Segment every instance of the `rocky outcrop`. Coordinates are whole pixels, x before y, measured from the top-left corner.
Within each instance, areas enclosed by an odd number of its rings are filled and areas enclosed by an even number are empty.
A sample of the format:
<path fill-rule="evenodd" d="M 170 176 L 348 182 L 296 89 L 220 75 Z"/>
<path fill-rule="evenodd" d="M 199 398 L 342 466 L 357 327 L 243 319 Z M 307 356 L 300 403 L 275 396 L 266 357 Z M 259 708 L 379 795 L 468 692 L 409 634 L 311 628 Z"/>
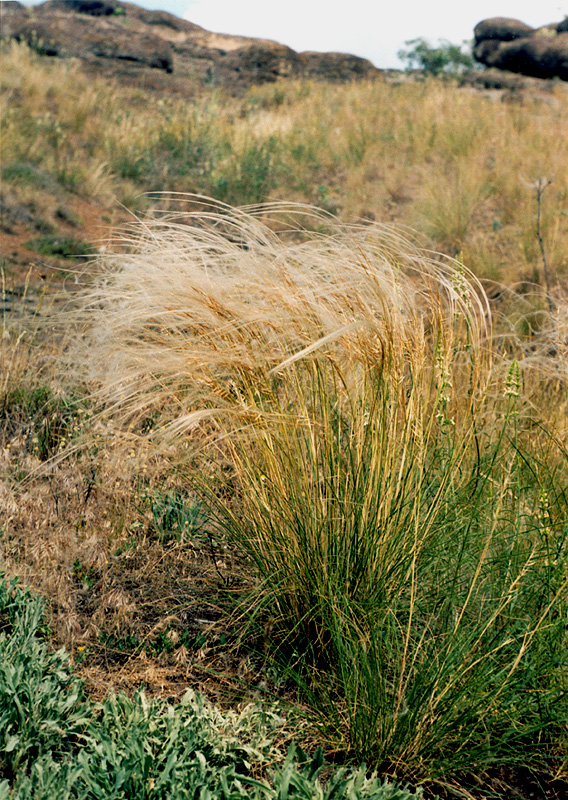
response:
<path fill-rule="evenodd" d="M 530 35 L 535 30 L 519 20 L 499 17 L 482 20 L 474 29 L 475 41 L 476 45 L 479 41 L 493 40 L 505 42 L 510 41 Z"/>
<path fill-rule="evenodd" d="M 516 98 L 520 99 L 522 95 L 543 98 L 543 93 L 551 92 L 552 84 L 532 77 L 493 68 L 470 70 L 459 77 L 459 85 L 475 87 L 477 89 L 502 90 L 508 98 Z"/>
<path fill-rule="evenodd" d="M 554 23 L 535 29 L 517 20 L 499 17 L 481 21 L 475 28 L 474 57 L 486 66 L 532 77 L 545 79 L 558 78 L 568 81 L 568 18 L 560 23 Z"/>
<path fill-rule="evenodd" d="M 108 16 L 114 14 L 119 4 L 115 0 L 50 0 L 44 4 L 48 8 L 74 11 L 94 16 Z"/>
<path fill-rule="evenodd" d="M 341 53 L 301 52 L 300 56 L 303 66 L 303 74 L 307 77 L 342 82 L 346 82 L 355 79 L 361 79 L 370 78 L 377 74 L 377 70 L 372 63 L 366 59 L 357 56 Z"/>
<path fill-rule="evenodd" d="M 33 9 L 19 9 L 14 13 L 4 10 L 2 25 L 2 37 L 25 42 L 42 55 L 64 57 L 74 57 L 89 61 L 100 59 L 125 60 L 168 72 L 173 72 L 173 51 L 169 42 L 150 34 L 139 33 L 133 36 L 128 29 L 111 23 L 107 15 L 98 15 L 95 23 L 91 16 L 92 11 L 76 13 L 61 11 L 58 4 L 48 4 L 48 9 L 38 8 L 39 13 L 33 13 Z M 91 8 L 95 3 L 87 3 Z"/>
<path fill-rule="evenodd" d="M 197 86 L 205 84 L 220 86 L 239 92 L 253 84 L 272 83 L 287 77 L 308 77 L 339 81 L 346 81 L 378 75 L 379 71 L 369 61 L 355 56 L 332 53 L 299 53 L 277 42 L 213 33 L 164 11 L 152 11 L 118 0 L 50 0 L 38 6 L 29 7 L 13 0 L 0 3 L 2 12 L 1 38 L 25 42 L 42 55 L 78 59 L 88 71 L 116 77 L 127 83 L 143 81 L 145 89 L 192 94 Z"/>
<path fill-rule="evenodd" d="M 221 55 L 218 60 L 218 74 L 222 75 L 222 71 L 233 73 L 234 80 L 247 82 L 251 81 L 256 84 L 276 82 L 279 78 L 300 76 L 302 63 L 298 54 L 293 50 L 285 46 L 274 43 L 256 44 L 257 43 L 235 49 Z"/>

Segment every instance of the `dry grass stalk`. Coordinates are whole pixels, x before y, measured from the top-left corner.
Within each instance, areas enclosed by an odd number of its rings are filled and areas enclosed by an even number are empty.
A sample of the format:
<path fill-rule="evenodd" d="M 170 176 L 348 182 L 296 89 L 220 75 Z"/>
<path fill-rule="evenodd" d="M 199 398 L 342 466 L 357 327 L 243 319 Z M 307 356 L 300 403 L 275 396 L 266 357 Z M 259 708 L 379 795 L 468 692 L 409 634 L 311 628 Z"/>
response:
<path fill-rule="evenodd" d="M 87 297 L 83 312 L 90 329 L 82 345 L 91 378 L 101 381 L 107 403 L 135 416 L 166 404 L 172 416 L 171 432 L 177 435 L 224 411 L 241 424 L 259 412 L 259 404 L 245 394 L 279 380 L 294 363 L 324 356 L 337 363 L 351 381 L 361 381 L 371 364 L 386 361 L 401 381 L 406 370 L 431 372 L 434 386 L 457 359 L 454 349 L 476 351 L 482 361 L 488 356 L 481 343 L 489 337 L 488 305 L 480 286 L 460 263 L 428 258 L 391 227 L 379 225 L 345 226 L 312 208 L 279 204 L 236 211 L 210 202 L 214 209 L 168 215 L 136 225 L 123 239 L 123 251 L 105 257 L 100 280 Z M 284 232 L 275 233 L 267 223 L 274 216 L 288 219 Z M 319 224 L 332 233 L 321 235 L 301 228 L 308 221 L 312 229 Z"/>

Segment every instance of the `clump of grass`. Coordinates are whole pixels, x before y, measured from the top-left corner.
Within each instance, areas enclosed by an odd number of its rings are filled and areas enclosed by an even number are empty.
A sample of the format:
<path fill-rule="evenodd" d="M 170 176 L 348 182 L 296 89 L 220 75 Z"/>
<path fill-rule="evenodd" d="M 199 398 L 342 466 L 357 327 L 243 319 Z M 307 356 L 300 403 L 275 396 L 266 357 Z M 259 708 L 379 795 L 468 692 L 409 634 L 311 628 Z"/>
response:
<path fill-rule="evenodd" d="M 442 780 L 504 764 L 548 768 L 556 757 L 568 712 L 564 674 L 567 549 L 566 495 L 559 480 L 565 456 L 552 437 L 525 434 L 533 422 L 523 395 L 521 367 L 514 360 L 504 373 L 495 365 L 487 300 L 480 286 L 460 262 L 427 257 L 393 230 L 376 225 L 345 227 L 309 208 L 217 209 L 205 209 L 143 222 L 126 237 L 126 251 L 106 257 L 101 281 L 87 299 L 89 354 L 108 409 L 141 428 L 138 420 L 157 408 L 162 420 L 149 435 L 187 455 L 199 450 L 231 467 L 224 488 L 210 487 L 208 474 L 193 476 L 216 524 L 249 555 L 259 573 L 258 610 L 271 618 L 274 648 L 304 692 L 331 747 L 400 775 Z M 301 218 L 327 235 L 300 231 Z M 278 211 L 280 234 L 265 223 Z"/>

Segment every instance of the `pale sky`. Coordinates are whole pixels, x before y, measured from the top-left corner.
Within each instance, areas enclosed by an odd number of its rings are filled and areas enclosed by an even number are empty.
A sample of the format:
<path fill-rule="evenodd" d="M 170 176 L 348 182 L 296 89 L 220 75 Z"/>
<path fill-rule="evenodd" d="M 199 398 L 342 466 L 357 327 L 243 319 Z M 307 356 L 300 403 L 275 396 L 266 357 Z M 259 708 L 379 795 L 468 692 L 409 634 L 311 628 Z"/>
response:
<path fill-rule="evenodd" d="M 561 20 L 568 14 L 568 0 L 388 0 L 250 0 L 141 0 L 140 5 L 149 8 L 162 8 L 212 31 L 273 39 L 289 46 L 298 51 L 309 50 L 348 52 L 368 58 L 379 67 L 401 67 L 396 55 L 406 40 L 424 36 L 434 44 L 441 38 L 457 43 L 473 38 L 473 28 L 481 19 L 498 16 L 513 17 L 535 27 Z"/>
<path fill-rule="evenodd" d="M 483 19 L 496 16 L 513 17 L 535 27 L 562 20 L 568 13 L 568 0 L 387 0 L 270 0 L 137 0 L 137 4 L 150 9 L 162 9 L 187 19 L 211 31 L 272 39 L 287 45 L 298 51 L 307 50 L 348 52 L 368 58 L 380 68 L 401 67 L 396 55 L 406 40 L 423 37 L 435 45 L 440 38 L 456 43 L 472 39 L 474 26 Z"/>

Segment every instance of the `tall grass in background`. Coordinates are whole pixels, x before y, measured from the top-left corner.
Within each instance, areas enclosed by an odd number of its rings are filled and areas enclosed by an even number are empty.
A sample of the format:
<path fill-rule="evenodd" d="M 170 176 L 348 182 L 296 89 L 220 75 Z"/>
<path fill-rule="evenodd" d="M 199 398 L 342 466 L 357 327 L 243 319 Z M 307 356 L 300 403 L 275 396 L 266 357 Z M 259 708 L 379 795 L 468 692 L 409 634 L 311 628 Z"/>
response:
<path fill-rule="evenodd" d="M 101 279 L 85 300 L 87 332 L 81 346 L 108 410 L 141 431 L 143 420 L 158 409 L 160 422 L 150 437 L 194 465 L 189 480 L 206 502 L 214 521 L 250 558 L 258 571 L 257 611 L 267 622 L 274 651 L 298 683 L 330 748 L 404 776 L 442 779 L 503 764 L 546 767 L 564 754 L 566 723 L 566 584 L 567 510 L 565 453 L 524 398 L 522 372 L 516 360 L 505 363 L 493 349 L 487 300 L 475 279 L 459 262 L 429 258 L 393 230 L 376 225 L 347 227 L 308 208 L 280 206 L 241 210 L 207 204 L 202 211 L 167 215 L 135 225 L 114 255 L 105 255 Z M 221 487 L 207 469 L 213 462 L 228 465 Z"/>
<path fill-rule="evenodd" d="M 145 92 L 83 75 L 76 64 L 42 57 L 15 43 L 0 48 L 2 84 L 2 179 L 7 198 L 25 205 L 41 204 L 41 197 L 66 190 L 112 207 L 118 201 L 136 212 L 151 205 L 144 191 L 201 192 L 233 205 L 285 199 L 317 204 L 345 220 L 370 219 L 418 227 L 430 247 L 453 256 L 459 254 L 478 277 L 512 285 L 530 282 L 543 286 L 541 256 L 536 231 L 536 198 L 529 185 L 545 176 L 555 176 L 542 208 L 542 233 L 552 274 L 562 280 L 568 261 L 566 213 L 568 151 L 564 134 L 568 105 L 565 86 L 545 84 L 543 89 L 522 93 L 489 93 L 434 80 L 397 83 L 381 79 L 340 86 L 303 80 L 256 87 L 239 99 L 208 90 L 190 100 L 165 96 L 150 99 Z M 538 298 L 528 296 L 527 305 L 538 305 Z"/>

